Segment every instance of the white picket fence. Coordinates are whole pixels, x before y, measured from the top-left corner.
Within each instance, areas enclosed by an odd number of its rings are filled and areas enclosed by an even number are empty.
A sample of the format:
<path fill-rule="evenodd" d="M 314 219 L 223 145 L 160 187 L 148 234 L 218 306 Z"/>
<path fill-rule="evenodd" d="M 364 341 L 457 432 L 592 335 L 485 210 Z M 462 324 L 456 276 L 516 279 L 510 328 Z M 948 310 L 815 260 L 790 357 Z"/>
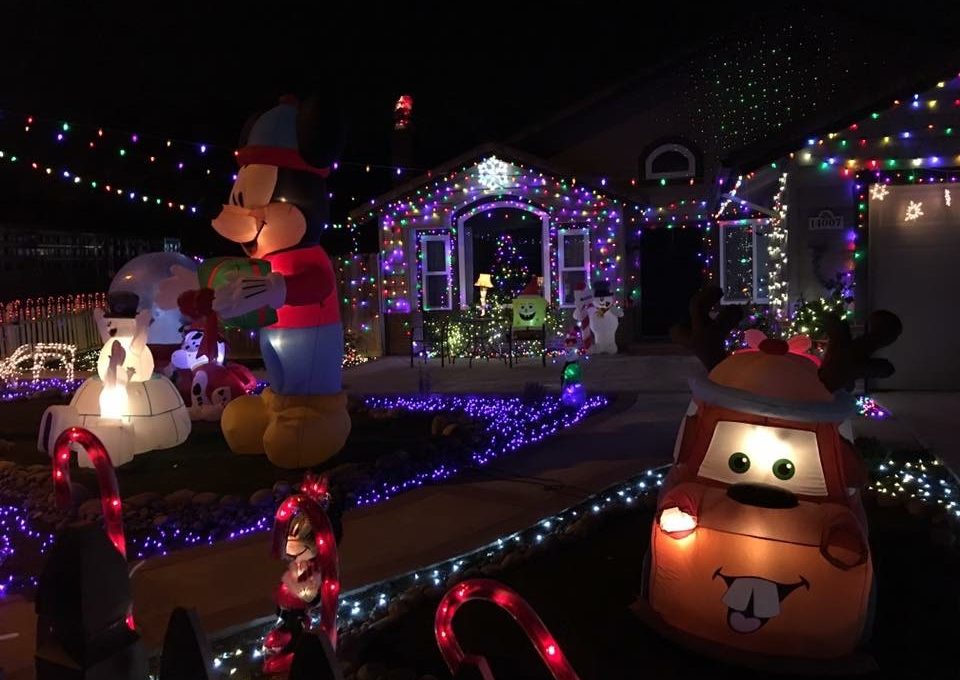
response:
<path fill-rule="evenodd" d="M 10 357 L 21 345 L 41 343 L 62 343 L 75 345 L 78 351 L 100 346 L 101 341 L 93 316 L 93 309 L 104 306 L 104 297 L 101 293 L 84 295 L 31 299 L 0 305 L 0 358 Z"/>

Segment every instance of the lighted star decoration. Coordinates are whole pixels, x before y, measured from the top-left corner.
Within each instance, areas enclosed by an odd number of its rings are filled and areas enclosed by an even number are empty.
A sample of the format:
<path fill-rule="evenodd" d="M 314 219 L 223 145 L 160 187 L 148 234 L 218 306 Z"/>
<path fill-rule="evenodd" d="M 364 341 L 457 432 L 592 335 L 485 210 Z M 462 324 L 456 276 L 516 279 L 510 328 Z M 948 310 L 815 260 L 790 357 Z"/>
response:
<path fill-rule="evenodd" d="M 507 187 L 511 185 L 510 172 L 510 167 L 508 163 L 499 159 L 495 156 L 491 156 L 478 164 L 478 179 L 482 186 L 487 189 L 494 190 Z"/>
<path fill-rule="evenodd" d="M 914 221 L 924 214 L 922 210 L 922 202 L 909 201 L 904 218 L 905 221 Z"/>
<path fill-rule="evenodd" d="M 883 201 L 889 192 L 888 187 L 884 184 L 873 184 L 870 188 L 870 195 L 871 199 L 874 199 L 879 201 Z"/>
<path fill-rule="evenodd" d="M 947 207 L 951 207 L 951 193 L 949 189 L 944 189 L 944 200 Z"/>

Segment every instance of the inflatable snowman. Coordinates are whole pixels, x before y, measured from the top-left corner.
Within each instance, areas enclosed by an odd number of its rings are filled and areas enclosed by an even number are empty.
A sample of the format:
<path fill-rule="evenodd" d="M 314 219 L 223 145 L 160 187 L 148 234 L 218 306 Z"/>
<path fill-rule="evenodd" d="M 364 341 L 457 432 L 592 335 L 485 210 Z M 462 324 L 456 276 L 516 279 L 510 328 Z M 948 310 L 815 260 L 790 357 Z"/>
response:
<path fill-rule="evenodd" d="M 127 463 L 138 453 L 175 446 L 185 441 L 191 430 L 191 421 L 179 392 L 167 378 L 154 373 L 154 360 L 147 342 L 152 315 L 149 309 L 138 310 L 139 298 L 135 293 L 121 291 L 108 294 L 108 311 L 96 310 L 95 315 L 103 344 L 97 363 L 97 376 L 86 380 L 75 393 L 69 405 L 51 407 L 43 414 L 37 448 L 50 454 L 58 436 L 68 427 L 79 426 L 92 431 L 104 444 L 115 467 Z M 85 453 L 80 452 L 78 457 L 81 467 L 93 467 Z"/>
<path fill-rule="evenodd" d="M 590 354 L 616 354 L 618 350 L 615 339 L 617 329 L 619 325 L 619 318 L 623 316 L 623 311 L 617 306 L 607 284 L 601 282 L 596 284 L 593 289 L 593 300 L 587 311 L 590 332 L 594 339 L 589 351 Z"/>

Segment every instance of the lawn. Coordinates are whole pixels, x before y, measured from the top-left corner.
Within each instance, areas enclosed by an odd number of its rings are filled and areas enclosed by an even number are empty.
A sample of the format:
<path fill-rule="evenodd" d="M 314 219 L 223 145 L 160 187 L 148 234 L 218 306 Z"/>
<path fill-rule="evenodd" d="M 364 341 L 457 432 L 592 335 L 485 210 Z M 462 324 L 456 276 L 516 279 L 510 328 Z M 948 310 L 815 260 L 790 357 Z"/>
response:
<path fill-rule="evenodd" d="M 577 410 L 563 406 L 557 396 L 538 395 L 530 398 L 486 396 L 420 395 L 403 397 L 355 398 L 349 405 L 354 428 L 342 453 L 314 470 L 329 475 L 334 501 L 329 512 L 336 524 L 342 512 L 359 505 L 373 505 L 412 488 L 442 481 L 484 465 L 493 459 L 549 437 L 607 404 L 607 398 L 595 397 Z M 235 456 L 229 450 L 216 424 L 198 422 L 186 443 L 172 449 L 142 454 L 116 471 L 121 491 L 129 557 L 137 559 L 195 545 L 207 544 L 270 528 L 276 505 L 294 490 L 305 471 L 274 468 L 264 456 Z M 54 530 L 73 516 L 54 506 L 50 467 L 46 455 L 36 451 L 36 428 L 42 411 L 56 400 L 37 399 L 6 404 L 0 410 L 0 528 L 4 533 L 0 551 L 0 581 L 8 592 L 29 592 Z M 97 521 L 101 514 L 95 473 L 88 469 L 73 469 L 74 505 L 79 518 Z"/>

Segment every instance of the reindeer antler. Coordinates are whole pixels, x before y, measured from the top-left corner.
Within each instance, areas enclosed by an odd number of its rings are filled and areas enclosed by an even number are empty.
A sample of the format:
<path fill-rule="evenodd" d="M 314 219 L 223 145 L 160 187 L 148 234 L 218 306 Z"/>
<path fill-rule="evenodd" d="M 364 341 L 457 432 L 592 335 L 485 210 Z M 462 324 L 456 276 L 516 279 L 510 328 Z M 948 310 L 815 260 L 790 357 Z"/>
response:
<path fill-rule="evenodd" d="M 831 392 L 840 389 L 852 390 L 855 382 L 858 378 L 885 378 L 893 374 L 895 369 L 891 362 L 885 359 L 871 357 L 874 352 L 893 343 L 902 332 L 902 323 L 896 315 L 886 310 L 877 310 L 868 317 L 864 334 L 854 339 L 848 323 L 835 314 L 829 314 L 824 317 L 824 328 L 829 338 L 825 356 L 819 371 L 819 379 Z"/>
<path fill-rule="evenodd" d="M 671 339 L 675 342 L 691 348 L 708 371 L 721 362 L 727 355 L 725 340 L 730 332 L 737 326 L 743 315 L 742 305 L 723 305 L 714 320 L 710 316 L 710 311 L 723 297 L 723 290 L 717 286 L 707 286 L 698 291 L 691 299 L 689 307 L 691 322 L 674 326 L 670 330 Z"/>

